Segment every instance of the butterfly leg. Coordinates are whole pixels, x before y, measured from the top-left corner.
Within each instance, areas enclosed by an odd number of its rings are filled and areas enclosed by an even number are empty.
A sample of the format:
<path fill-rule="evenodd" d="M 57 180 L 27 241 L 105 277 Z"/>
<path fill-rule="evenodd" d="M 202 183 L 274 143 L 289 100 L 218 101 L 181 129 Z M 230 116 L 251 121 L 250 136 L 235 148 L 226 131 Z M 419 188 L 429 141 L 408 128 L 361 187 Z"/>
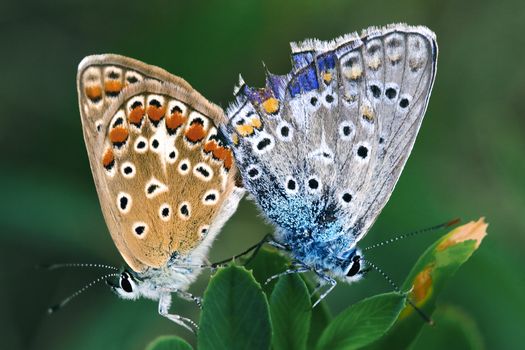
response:
<path fill-rule="evenodd" d="M 177 290 L 173 290 L 173 292 L 183 299 L 188 301 L 192 301 L 196 303 L 198 307 L 202 309 L 202 298 L 198 296 L 196 296 L 188 292 L 176 289 Z"/>
<path fill-rule="evenodd" d="M 337 284 L 337 281 L 334 279 L 322 273 L 317 273 L 317 275 L 328 283 L 330 284 L 330 286 L 324 293 L 320 295 L 319 299 L 313 304 L 312 308 L 315 308 L 330 292 L 334 289 Z"/>
<path fill-rule="evenodd" d="M 230 258 L 214 263 L 210 264 L 211 269 L 212 268 L 216 268 L 224 264 L 237 259 L 248 254 L 248 253 L 252 252 L 251 256 L 250 257 L 246 263 L 247 263 L 253 259 L 264 244 L 272 241 L 272 235 L 270 234 L 266 234 L 261 241 L 250 247 L 248 249 L 241 253 Z"/>
<path fill-rule="evenodd" d="M 282 276 L 293 274 L 304 273 L 310 271 L 310 269 L 306 267 L 302 267 L 297 269 L 296 268 L 292 268 L 287 270 L 283 272 L 272 276 L 268 278 L 265 282 L 265 284 L 267 284 L 273 280 L 278 278 Z"/>
<path fill-rule="evenodd" d="M 159 314 L 165 317 L 195 334 L 198 330 L 198 326 L 195 322 L 188 318 L 186 318 L 176 314 L 169 314 L 169 308 L 171 304 L 171 294 L 167 293 L 161 296 L 159 300 L 159 304 L 158 309 Z"/>

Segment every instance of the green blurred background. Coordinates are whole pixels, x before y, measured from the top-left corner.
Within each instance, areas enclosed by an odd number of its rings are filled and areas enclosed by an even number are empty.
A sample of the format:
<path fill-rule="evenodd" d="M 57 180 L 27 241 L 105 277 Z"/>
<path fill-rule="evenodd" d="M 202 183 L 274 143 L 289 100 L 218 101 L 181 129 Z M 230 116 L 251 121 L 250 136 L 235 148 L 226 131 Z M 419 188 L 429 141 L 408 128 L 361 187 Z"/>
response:
<path fill-rule="evenodd" d="M 55 315 L 47 316 L 44 310 L 98 275 L 98 271 L 37 271 L 33 265 L 43 262 L 102 262 L 120 265 L 122 261 L 109 236 L 101 214 L 83 142 L 75 85 L 76 65 L 88 54 L 111 52 L 130 56 L 161 67 L 186 79 L 205 96 L 224 107 L 232 100 L 232 89 L 240 72 L 250 85 L 262 86 L 265 79 L 261 60 L 275 73 L 285 74 L 290 69 L 289 42 L 312 37 L 328 39 L 370 26 L 399 22 L 426 25 L 437 33 L 440 50 L 437 78 L 425 120 L 414 149 L 394 193 L 371 233 L 366 237 L 363 246 L 391 237 L 396 233 L 422 228 L 459 216 L 466 220 L 486 216 L 490 231 L 481 248 L 450 282 L 440 301 L 444 308 L 454 310 L 473 337 L 480 336 L 485 349 L 523 349 L 525 317 L 525 220 L 525 114 L 525 2 L 518 0 L 495 1 L 417 0 L 383 1 L 274 1 L 122 1 L 6 1 L 0 2 L 0 81 L 2 167 L 0 174 L 0 326 L 3 349 L 140 349 L 160 334 L 179 334 L 193 343 L 195 337 L 158 315 L 156 303 L 149 301 L 126 302 L 117 298 L 103 285 L 93 288 Z M 222 232 L 212 251 L 212 261 L 230 256 L 270 232 L 251 201 L 243 200 L 241 207 Z M 372 251 L 370 257 L 400 283 L 424 248 L 440 235 L 435 233 Z M 341 284 L 327 299 L 334 313 L 362 298 L 391 289 L 381 278 L 371 272 L 366 280 L 351 286 Z M 415 348 L 464 348 L 456 333 L 438 324 L 423 337 L 442 341 L 420 341 Z M 194 305 L 176 300 L 172 309 L 198 319 Z M 208 276 L 204 276 L 191 290 L 201 294 Z"/>

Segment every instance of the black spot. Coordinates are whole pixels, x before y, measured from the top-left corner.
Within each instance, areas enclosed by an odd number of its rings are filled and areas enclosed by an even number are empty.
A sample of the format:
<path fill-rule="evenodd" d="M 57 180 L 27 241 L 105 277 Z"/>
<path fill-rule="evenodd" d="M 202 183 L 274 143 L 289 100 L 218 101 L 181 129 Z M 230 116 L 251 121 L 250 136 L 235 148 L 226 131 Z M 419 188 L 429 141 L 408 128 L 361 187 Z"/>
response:
<path fill-rule="evenodd" d="M 113 168 L 115 164 L 115 160 L 113 159 L 109 164 L 105 165 L 104 166 L 107 171 L 109 171 Z"/>
<path fill-rule="evenodd" d="M 128 175 L 132 173 L 133 171 L 132 167 L 130 166 L 126 166 L 123 170 L 126 175 Z"/>
<path fill-rule="evenodd" d="M 124 121 L 123 118 L 117 118 L 113 124 L 112 127 L 114 128 L 118 126 L 118 125 L 122 125 Z"/>
<path fill-rule="evenodd" d="M 373 45 L 368 48 L 368 53 L 371 55 L 375 54 L 375 53 L 381 49 L 381 46 L 379 45 Z"/>
<path fill-rule="evenodd" d="M 171 110 L 171 114 L 173 114 L 177 112 L 178 113 L 182 113 L 182 109 L 178 106 L 174 106 Z"/>
<path fill-rule="evenodd" d="M 268 138 L 264 138 L 264 139 L 260 141 L 257 145 L 257 149 L 259 150 L 263 150 L 265 148 L 269 145 L 271 144 L 271 140 Z"/>
<path fill-rule="evenodd" d="M 368 153 L 368 148 L 364 146 L 360 146 L 357 151 L 358 156 L 359 156 L 364 159 L 367 157 Z"/>
<path fill-rule="evenodd" d="M 343 129 L 343 133 L 345 136 L 349 136 L 351 134 L 351 130 L 350 126 L 344 126 Z"/>
<path fill-rule="evenodd" d="M 280 131 L 282 136 L 284 137 L 288 137 L 289 133 L 289 128 L 287 126 L 283 126 Z"/>
<path fill-rule="evenodd" d="M 97 103 L 102 100 L 102 96 L 96 96 L 94 97 L 89 97 L 89 98 L 93 103 Z"/>
<path fill-rule="evenodd" d="M 105 91 L 106 95 L 111 97 L 115 97 L 119 95 L 120 91 Z"/>
<path fill-rule="evenodd" d="M 245 120 L 243 119 L 239 119 L 236 123 L 236 125 L 243 125 L 245 124 Z"/>
<path fill-rule="evenodd" d="M 208 231 L 209 230 L 205 228 L 204 227 L 201 231 L 202 234 L 206 234 Z"/>
<path fill-rule="evenodd" d="M 131 84 L 133 84 L 137 82 L 138 82 L 138 78 L 134 76 L 128 76 L 126 80 Z"/>
<path fill-rule="evenodd" d="M 150 194 L 152 194 L 155 190 L 159 188 L 160 187 L 156 184 L 151 184 L 147 189 L 147 193 Z"/>
<path fill-rule="evenodd" d="M 287 184 L 287 188 L 292 191 L 296 189 L 296 182 L 294 180 L 290 179 Z"/>
<path fill-rule="evenodd" d="M 169 154 L 169 158 L 171 159 L 175 159 L 176 155 L 176 152 L 175 151 L 171 151 Z"/>
<path fill-rule="evenodd" d="M 140 236 L 141 235 L 145 232 L 145 226 L 141 225 L 140 226 L 136 226 L 135 229 L 135 233 Z"/>
<path fill-rule="evenodd" d="M 111 79 L 117 79 L 121 76 L 117 73 L 118 72 L 112 71 L 108 74 L 108 78 Z"/>
<path fill-rule="evenodd" d="M 349 67 L 351 67 L 357 63 L 358 63 L 358 59 L 357 57 L 353 57 L 349 59 L 344 63 L 344 66 Z"/>
<path fill-rule="evenodd" d="M 204 125 L 204 120 L 200 118 L 196 118 L 192 120 L 190 124 L 190 125 L 197 124 Z"/>
<path fill-rule="evenodd" d="M 406 108 L 409 104 L 409 103 L 408 99 L 404 98 L 400 100 L 399 105 L 402 108 Z"/>
<path fill-rule="evenodd" d="M 144 141 L 139 141 L 137 144 L 137 149 L 141 149 L 145 148 L 146 144 Z"/>
<path fill-rule="evenodd" d="M 101 124 L 99 124 L 96 126 L 97 132 L 99 132 L 101 131 Z"/>
<path fill-rule="evenodd" d="M 121 279 L 120 283 L 121 287 L 125 292 L 130 293 L 133 291 L 131 284 L 127 278 L 121 278 Z"/>
<path fill-rule="evenodd" d="M 334 97 L 332 95 L 328 94 L 325 98 L 326 102 L 331 103 L 334 101 Z"/>
<path fill-rule="evenodd" d="M 342 197 L 343 201 L 346 201 L 344 202 L 349 203 L 352 199 L 352 195 L 348 193 L 344 193 Z"/>
<path fill-rule="evenodd" d="M 155 149 L 157 149 L 159 145 L 159 141 L 156 139 L 155 138 L 152 142 L 152 147 Z"/>
<path fill-rule="evenodd" d="M 216 199 L 216 195 L 212 193 L 213 194 L 209 194 L 205 197 L 205 201 L 214 201 Z"/>
<path fill-rule="evenodd" d="M 201 166 L 200 166 L 195 169 L 195 170 L 201 174 L 206 178 L 208 178 L 210 176 L 210 172 L 208 170 Z"/>
<path fill-rule="evenodd" d="M 134 108 L 140 107 L 142 106 L 142 102 L 138 101 L 136 101 L 131 105 L 131 109 L 136 109 Z"/>
<path fill-rule="evenodd" d="M 122 196 L 119 201 L 120 203 L 120 207 L 123 211 L 124 210 L 127 208 L 128 202 L 129 202 L 127 197 L 126 196 Z"/>
<path fill-rule="evenodd" d="M 185 204 L 180 207 L 180 213 L 185 216 L 189 216 L 189 213 L 188 206 Z"/>
<path fill-rule="evenodd" d="M 186 171 L 188 169 L 188 165 L 186 163 L 182 163 L 180 167 L 180 168 L 182 171 Z"/>
<path fill-rule="evenodd" d="M 388 99 L 394 99 L 396 97 L 397 93 L 395 89 L 393 88 L 388 88 L 387 90 L 386 88 L 385 95 L 386 95 Z"/>
<path fill-rule="evenodd" d="M 156 99 L 152 99 L 149 103 L 149 105 L 155 106 L 155 107 L 159 108 L 161 107 L 161 103 Z"/>
<path fill-rule="evenodd" d="M 381 137 L 379 140 L 379 142 L 381 145 L 384 141 L 384 138 Z"/>
<path fill-rule="evenodd" d="M 311 105 L 314 106 L 317 104 L 318 100 L 316 97 L 312 97 L 310 100 Z"/>
<path fill-rule="evenodd" d="M 164 217 L 168 217 L 170 212 L 169 208 L 168 207 L 164 207 L 163 209 L 162 207 L 161 214 Z"/>
<path fill-rule="evenodd" d="M 249 177 L 251 178 L 255 178 L 259 173 L 258 169 L 256 168 L 251 168 L 248 172 Z"/>
<path fill-rule="evenodd" d="M 319 182 L 315 179 L 311 178 L 313 179 L 309 179 L 308 184 L 308 186 L 312 189 L 317 189 L 319 186 Z"/>
<path fill-rule="evenodd" d="M 381 94 L 381 92 L 380 88 L 376 85 L 372 85 L 371 84 L 370 89 L 372 93 L 374 98 L 379 98 Z"/>

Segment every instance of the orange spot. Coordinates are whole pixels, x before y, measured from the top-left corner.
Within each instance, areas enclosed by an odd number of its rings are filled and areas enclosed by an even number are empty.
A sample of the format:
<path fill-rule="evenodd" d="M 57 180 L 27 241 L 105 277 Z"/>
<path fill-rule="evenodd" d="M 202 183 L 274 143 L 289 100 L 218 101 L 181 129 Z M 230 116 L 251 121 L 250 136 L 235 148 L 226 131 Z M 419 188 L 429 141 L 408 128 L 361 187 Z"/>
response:
<path fill-rule="evenodd" d="M 193 143 L 196 143 L 200 141 L 205 137 L 206 133 L 203 126 L 199 123 L 194 123 L 196 124 L 191 125 L 187 131 L 185 132 L 185 136 L 187 140 Z"/>
<path fill-rule="evenodd" d="M 149 117 L 149 119 L 155 122 L 157 122 L 161 120 L 164 116 L 165 112 L 165 108 L 161 106 L 162 107 L 158 107 L 151 105 L 150 104 L 147 108 L 147 113 Z"/>
<path fill-rule="evenodd" d="M 217 142 L 214 140 L 213 140 L 206 142 L 206 143 L 203 148 L 204 152 L 207 153 L 213 152 L 218 146 Z"/>
<path fill-rule="evenodd" d="M 262 104 L 263 107 L 267 114 L 274 114 L 278 112 L 279 108 L 279 102 L 276 98 L 272 97 L 268 98 L 270 99 L 265 100 Z"/>
<path fill-rule="evenodd" d="M 168 130 L 173 132 L 175 131 L 182 125 L 186 122 L 187 118 L 187 117 L 183 116 L 181 112 L 177 111 L 173 111 L 175 112 L 173 113 L 166 118 L 166 125 L 168 129 Z"/>
<path fill-rule="evenodd" d="M 203 148 L 205 153 L 212 153 L 212 157 L 217 160 L 221 160 L 225 168 L 229 170 L 233 164 L 233 156 L 231 151 L 228 147 L 219 146 L 216 141 L 212 140 L 206 143 Z"/>
<path fill-rule="evenodd" d="M 254 129 L 253 126 L 246 124 L 242 124 L 244 125 L 238 125 L 236 128 L 237 132 L 242 136 L 246 136 L 251 135 L 254 133 Z"/>
<path fill-rule="evenodd" d="M 105 152 L 103 156 L 102 161 L 103 166 L 107 169 L 111 168 L 114 162 L 114 156 L 113 152 L 111 148 L 108 148 Z"/>
<path fill-rule="evenodd" d="M 144 115 L 144 109 L 142 106 L 138 106 L 133 109 L 130 112 L 128 116 L 129 122 L 137 126 L 140 126 L 142 119 Z"/>
<path fill-rule="evenodd" d="M 101 99 L 102 95 L 102 91 L 100 87 L 101 86 L 89 86 L 85 88 L 85 93 L 87 97 L 91 100 L 95 102 Z"/>
<path fill-rule="evenodd" d="M 258 117 L 254 117 L 252 118 L 251 119 L 251 125 L 257 129 L 259 130 L 260 129 L 262 125 L 261 121 Z"/>
<path fill-rule="evenodd" d="M 105 91 L 106 93 L 112 95 L 110 94 L 115 94 L 121 91 L 122 87 L 122 83 L 120 81 L 116 80 L 109 80 L 105 82 L 105 87 L 104 85 Z"/>
<path fill-rule="evenodd" d="M 129 133 L 127 129 L 125 127 L 121 126 L 117 126 L 111 130 L 109 135 L 110 141 L 114 144 L 120 144 L 126 141 L 128 137 Z"/>
<path fill-rule="evenodd" d="M 225 147 L 217 147 L 213 152 L 213 157 L 215 158 L 223 161 L 224 167 L 228 170 L 230 169 L 233 163 L 233 157 L 230 149 Z"/>
<path fill-rule="evenodd" d="M 329 84 L 331 82 L 332 78 L 332 74 L 329 72 L 324 72 L 323 75 L 323 79 L 326 84 Z"/>

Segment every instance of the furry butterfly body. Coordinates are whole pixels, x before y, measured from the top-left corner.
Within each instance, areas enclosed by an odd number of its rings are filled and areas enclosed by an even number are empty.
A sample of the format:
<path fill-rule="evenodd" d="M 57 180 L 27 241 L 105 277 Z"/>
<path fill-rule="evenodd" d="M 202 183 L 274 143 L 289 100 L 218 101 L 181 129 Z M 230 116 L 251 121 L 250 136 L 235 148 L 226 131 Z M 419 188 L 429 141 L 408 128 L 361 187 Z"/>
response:
<path fill-rule="evenodd" d="M 424 27 L 415 27 L 399 24 L 381 28 L 369 28 L 360 35 L 351 34 L 329 42 L 310 40 L 298 44 L 292 43 L 292 72 L 284 77 L 268 74 L 266 88 L 258 89 L 249 87 L 241 80 L 235 91 L 236 101 L 227 111 L 229 122 L 223 129 L 228 136 L 245 185 L 266 217 L 276 226 L 274 245 L 288 252 L 294 260 L 294 268 L 284 273 L 314 271 L 321 280 L 335 286 L 337 277 L 353 281 L 360 277 L 362 269 L 361 254 L 356 245 L 368 231 L 390 196 L 413 146 L 425 112 L 436 72 L 437 46 L 434 33 Z"/>
<path fill-rule="evenodd" d="M 143 297 L 159 300 L 159 312 L 174 321 L 188 327 L 189 320 L 168 313 L 172 292 L 193 299 L 186 291 L 199 273 L 210 246 L 222 226 L 234 212 L 244 191 L 235 186 L 236 169 L 230 149 L 219 138 L 216 125 L 226 120 L 222 110 L 208 101 L 183 80 L 160 69 L 129 58 L 116 55 L 87 56 L 79 65 L 77 82 L 84 137 L 102 210 L 111 235 L 120 253 L 130 268 L 123 271 L 117 283 L 113 283 L 113 288 L 121 297 L 131 299 Z"/>

